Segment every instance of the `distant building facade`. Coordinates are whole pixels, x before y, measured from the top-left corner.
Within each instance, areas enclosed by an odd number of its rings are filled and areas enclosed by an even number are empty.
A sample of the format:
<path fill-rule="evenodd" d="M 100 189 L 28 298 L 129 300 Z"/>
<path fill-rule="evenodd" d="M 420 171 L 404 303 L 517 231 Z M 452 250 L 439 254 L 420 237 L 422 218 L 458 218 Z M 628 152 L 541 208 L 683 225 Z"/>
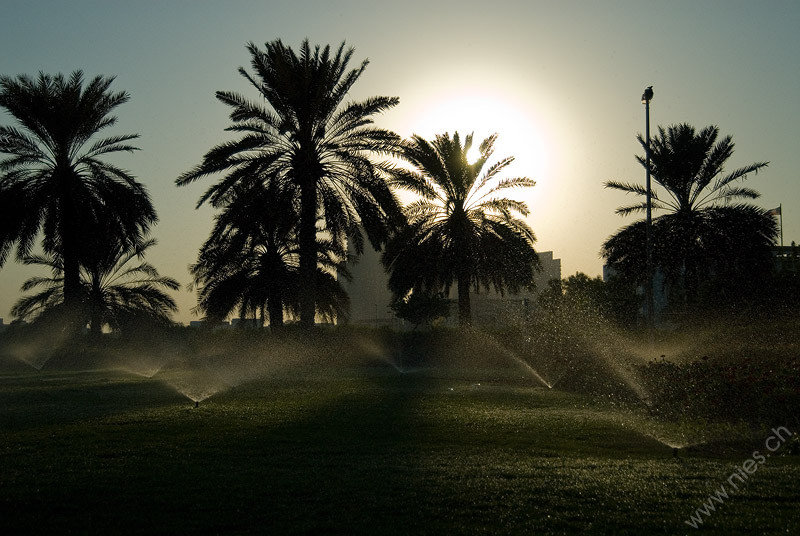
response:
<path fill-rule="evenodd" d="M 661 269 L 656 266 L 654 271 L 653 292 L 655 321 L 657 326 L 667 326 L 670 322 L 670 315 L 667 311 L 670 303 L 670 285 L 666 280 L 665 276 Z M 772 263 L 772 269 L 774 273 L 795 274 L 800 273 L 800 247 L 793 242 L 791 246 L 775 246 L 771 247 Z M 639 285 L 635 291 L 641 298 L 642 304 L 639 310 L 639 316 L 644 319 L 646 315 L 645 304 L 645 289 L 643 285 Z M 616 270 L 607 264 L 603 264 L 603 280 L 607 282 L 616 275 Z"/>
<path fill-rule="evenodd" d="M 653 275 L 653 291 L 654 319 L 657 325 L 661 325 L 664 320 L 664 313 L 669 303 L 668 294 L 669 289 L 666 283 L 664 274 L 659 267 L 655 267 Z M 636 294 L 640 297 L 641 305 L 638 310 L 638 314 L 641 319 L 646 318 L 646 291 L 643 285 L 636 286 Z M 602 277 L 604 282 L 608 283 L 610 279 L 617 275 L 617 271 L 612 267 L 605 263 L 602 268 Z"/>
<path fill-rule="evenodd" d="M 785 272 L 795 273 L 800 272 L 800 248 L 793 241 L 791 246 L 776 246 L 772 248 L 773 265 L 774 269 L 777 273 L 787 273 Z"/>
<path fill-rule="evenodd" d="M 352 324 L 361 325 L 398 327 L 400 322 L 394 315 L 390 307 L 392 295 L 388 288 L 388 277 L 380 261 L 381 252 L 376 252 L 367 244 L 363 253 L 347 264 L 353 280 L 349 281 L 339 276 L 338 279 L 350 298 L 350 316 L 348 322 Z"/>
<path fill-rule="evenodd" d="M 255 318 L 232 318 L 230 322 L 230 327 L 233 328 L 256 329 L 260 329 L 262 326 L 260 320 Z"/>
<path fill-rule="evenodd" d="M 366 247 L 363 254 L 354 262 L 347 264 L 352 276 L 351 282 L 339 277 L 340 282 L 350 297 L 350 317 L 348 322 L 352 324 L 399 329 L 407 328 L 402 320 L 395 317 L 391 308 L 392 295 L 388 288 L 388 276 L 380 261 L 380 253 Z M 546 289 L 551 279 L 561 279 L 561 260 L 554 257 L 553 251 L 538 253 L 542 269 L 535 277 L 535 289 L 514 294 L 506 293 L 502 295 L 493 291 L 471 292 L 471 309 L 474 324 L 487 327 L 500 325 L 522 319 L 537 306 L 539 293 Z M 451 310 L 447 325 L 457 325 L 457 291 L 454 285 L 450 290 Z"/>
<path fill-rule="evenodd" d="M 189 322 L 189 327 L 196 328 L 205 328 L 209 326 L 208 322 L 204 320 L 198 320 Z M 231 324 L 226 321 L 223 321 L 216 323 L 211 327 L 214 329 L 226 329 L 230 328 Z"/>
<path fill-rule="evenodd" d="M 479 293 L 471 292 L 470 296 L 472 319 L 474 325 L 485 327 L 496 327 L 513 322 L 518 322 L 527 318 L 538 305 L 538 298 L 542 291 L 547 290 L 549 281 L 556 279 L 561 280 L 561 259 L 554 258 L 553 251 L 538 252 L 542 271 L 536 272 L 534 280 L 535 285 L 533 290 L 524 290 L 515 294 L 505 293 L 501 295 L 493 290 L 487 291 L 483 290 Z M 457 297 L 456 288 L 451 288 L 450 297 L 452 301 L 451 313 L 448 319 L 448 324 L 454 326 L 458 324 Z"/>

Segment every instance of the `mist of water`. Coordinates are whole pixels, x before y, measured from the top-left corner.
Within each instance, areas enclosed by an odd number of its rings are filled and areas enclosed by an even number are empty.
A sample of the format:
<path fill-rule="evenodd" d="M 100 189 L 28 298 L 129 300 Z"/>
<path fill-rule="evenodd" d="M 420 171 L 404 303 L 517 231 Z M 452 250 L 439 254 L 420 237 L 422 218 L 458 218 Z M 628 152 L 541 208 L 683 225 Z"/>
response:
<path fill-rule="evenodd" d="M 500 344 L 494 337 L 488 336 L 484 336 L 483 339 L 490 344 L 492 348 L 499 352 L 503 356 L 508 359 L 522 369 L 527 374 L 534 379 L 550 389 L 552 389 L 553 385 L 552 383 L 548 381 L 527 362 L 514 352 Z"/>
<path fill-rule="evenodd" d="M 149 353 L 136 352 L 128 350 L 114 352 L 114 360 L 118 363 L 117 367 L 126 372 L 145 378 L 152 378 L 166 366 L 176 356 L 164 355 L 156 355 Z"/>
<path fill-rule="evenodd" d="M 180 371 L 165 375 L 159 379 L 174 388 L 175 390 L 194 402 L 201 402 L 230 387 L 213 374 L 207 371 Z"/>
<path fill-rule="evenodd" d="M 402 353 L 396 349 L 391 350 L 374 338 L 370 338 L 363 336 L 355 337 L 355 350 L 359 353 L 363 355 L 366 360 L 374 360 L 385 364 L 391 367 L 401 374 L 409 372 L 403 366 L 403 357 Z"/>
<path fill-rule="evenodd" d="M 19 362 L 24 363 L 36 370 L 41 371 L 48 362 L 52 359 L 59 347 L 61 347 L 65 339 L 65 336 L 54 332 L 54 333 L 44 335 L 34 340 L 30 340 L 23 342 L 12 342 L 6 345 L 3 352 Z"/>

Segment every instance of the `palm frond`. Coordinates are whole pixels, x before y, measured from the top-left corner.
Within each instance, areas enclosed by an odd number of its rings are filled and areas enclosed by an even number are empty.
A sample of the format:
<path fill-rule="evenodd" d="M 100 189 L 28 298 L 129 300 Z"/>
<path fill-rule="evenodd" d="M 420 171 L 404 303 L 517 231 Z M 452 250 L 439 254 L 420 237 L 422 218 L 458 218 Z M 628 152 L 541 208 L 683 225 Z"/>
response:
<path fill-rule="evenodd" d="M 641 185 L 636 183 L 627 183 L 619 181 L 612 181 L 614 180 L 603 183 L 606 188 L 613 189 L 625 192 L 627 194 L 633 194 L 637 195 L 646 196 L 647 194 L 646 186 Z"/>
<path fill-rule="evenodd" d="M 618 207 L 615 211 L 615 213 L 622 216 L 626 216 L 640 212 L 644 213 L 647 209 L 647 204 L 645 200 L 644 202 L 621 207 Z M 651 199 L 651 210 L 655 211 L 658 210 L 667 210 L 671 207 L 667 204 L 662 203 L 656 199 Z"/>

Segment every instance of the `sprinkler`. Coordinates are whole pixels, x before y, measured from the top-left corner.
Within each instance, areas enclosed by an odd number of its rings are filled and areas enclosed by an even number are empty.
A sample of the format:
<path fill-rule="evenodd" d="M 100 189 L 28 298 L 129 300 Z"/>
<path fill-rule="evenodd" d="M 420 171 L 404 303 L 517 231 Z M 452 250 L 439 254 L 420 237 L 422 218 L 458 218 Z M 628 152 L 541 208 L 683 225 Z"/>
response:
<path fill-rule="evenodd" d="M 678 453 L 679 449 L 677 447 L 673 447 L 672 451 L 672 455 L 674 458 L 678 458 Z"/>
<path fill-rule="evenodd" d="M 195 408 L 199 408 L 199 401 L 195 401 L 194 406 Z"/>

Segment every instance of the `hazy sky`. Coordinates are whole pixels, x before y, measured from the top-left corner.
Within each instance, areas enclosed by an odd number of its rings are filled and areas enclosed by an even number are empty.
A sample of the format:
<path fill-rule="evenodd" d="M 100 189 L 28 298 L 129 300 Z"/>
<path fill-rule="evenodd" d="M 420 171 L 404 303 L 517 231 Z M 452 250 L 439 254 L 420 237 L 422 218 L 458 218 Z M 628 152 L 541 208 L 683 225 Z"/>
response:
<path fill-rule="evenodd" d="M 117 76 L 112 89 L 129 91 L 132 100 L 118 109 L 117 134 L 140 133 L 139 152 L 112 160 L 129 169 L 148 187 L 161 220 L 153 233 L 160 243 L 147 258 L 164 274 L 189 282 L 188 268 L 211 227 L 212 210 L 193 208 L 212 179 L 178 189 L 173 180 L 198 162 L 210 147 L 227 139 L 228 108 L 214 99 L 216 89 L 251 93 L 236 68 L 249 65 L 246 42 L 264 43 L 279 38 L 296 49 L 306 36 L 312 43 L 337 45 L 344 40 L 356 49 L 354 65 L 367 57 L 371 63 L 351 93 L 355 101 L 373 95 L 399 96 L 401 104 L 378 121 L 403 136 L 475 131 L 476 138 L 499 132 L 496 156 L 517 156 L 509 174 L 534 178 L 538 185 L 523 196 L 533 211 L 529 220 L 538 238 L 537 250 L 553 250 L 562 260 L 564 277 L 579 270 L 595 276 L 601 274 L 600 245 L 611 233 L 633 220 L 616 217 L 614 209 L 627 201 L 623 195 L 602 188 L 607 179 L 644 182 L 644 172 L 633 157 L 642 151 L 634 136 L 644 130 L 643 88 L 654 85 L 651 126 L 688 122 L 700 128 L 714 123 L 737 144 L 729 168 L 765 160 L 771 165 L 747 183 L 762 193 L 760 205 L 768 209 L 783 204 L 785 243 L 800 239 L 800 151 L 797 128 L 800 118 L 800 3 L 796 1 L 518 1 L 330 1 L 71 1 L 0 0 L 0 74 L 85 71 L 87 78 L 99 74 Z M 10 260 L 0 272 L 0 317 L 10 322 L 9 310 L 30 272 Z M 196 298 L 185 289 L 176 294 L 181 310 L 177 320 L 188 322 Z M 0 113 L 0 123 L 9 125 L 10 117 Z"/>

